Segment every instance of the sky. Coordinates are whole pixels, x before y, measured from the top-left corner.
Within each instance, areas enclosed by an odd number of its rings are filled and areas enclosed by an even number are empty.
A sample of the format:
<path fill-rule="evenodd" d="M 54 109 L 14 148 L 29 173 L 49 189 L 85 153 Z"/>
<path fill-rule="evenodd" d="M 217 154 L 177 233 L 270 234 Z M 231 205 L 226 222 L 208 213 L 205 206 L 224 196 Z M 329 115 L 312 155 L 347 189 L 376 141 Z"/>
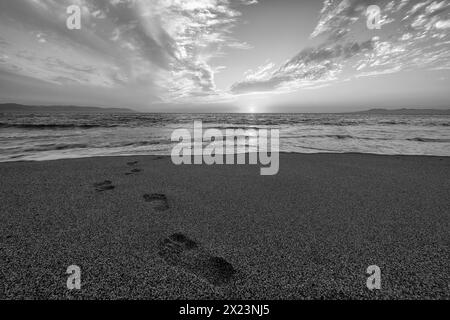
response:
<path fill-rule="evenodd" d="M 373 108 L 450 108 L 450 1 L 408 0 L 161 0 L 0 0 L 0 101 L 39 105 L 75 105 L 131 108 L 138 111 L 161 112 L 337 112 L 363 110 Z M 73 17 L 66 9 L 73 4 L 79 8 L 81 29 L 68 29 L 67 19 Z"/>

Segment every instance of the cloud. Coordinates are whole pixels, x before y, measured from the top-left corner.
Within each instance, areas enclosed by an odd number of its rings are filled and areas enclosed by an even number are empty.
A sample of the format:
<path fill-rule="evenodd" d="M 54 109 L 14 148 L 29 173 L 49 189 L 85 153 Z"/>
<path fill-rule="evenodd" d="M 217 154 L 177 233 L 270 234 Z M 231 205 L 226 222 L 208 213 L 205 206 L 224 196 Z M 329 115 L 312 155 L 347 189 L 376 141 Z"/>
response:
<path fill-rule="evenodd" d="M 245 73 L 246 79 L 244 80 L 249 81 L 255 80 L 253 81 L 263 80 L 270 77 L 271 73 L 270 72 L 275 66 L 275 64 L 271 62 L 267 62 L 267 64 L 265 65 L 260 66 L 256 71 L 250 70 L 249 70 Z"/>
<path fill-rule="evenodd" d="M 0 31 L 2 52 L 13 58 L 8 60 L 3 59 L 0 65 L 0 70 L 17 73 L 21 75 L 63 85 L 74 83 L 87 86 L 98 86 L 113 89 L 118 86 L 126 86 L 130 88 L 144 88 L 164 101 L 171 101 L 191 97 L 215 94 L 214 69 L 210 64 L 212 58 L 222 55 L 226 48 L 247 49 L 249 45 L 238 41 L 230 35 L 241 13 L 235 9 L 237 5 L 251 5 L 257 1 L 239 0 L 231 5 L 229 0 L 99 0 L 95 1 L 81 0 L 16 0 L 0 2 Z M 66 7 L 76 4 L 82 8 L 82 30 L 67 30 L 66 25 Z M 35 59 L 30 61 L 29 55 Z"/>
<path fill-rule="evenodd" d="M 450 54 L 448 47 L 450 36 L 446 30 L 449 26 L 449 1 L 413 1 L 405 0 L 399 1 L 347 0 L 325 0 L 316 26 L 311 34 L 311 38 L 322 39 L 316 47 L 305 49 L 279 67 L 276 71 L 268 73 L 266 66 L 262 66 L 252 75 L 244 74 L 244 80 L 232 84 L 230 91 L 235 94 L 241 94 L 255 92 L 283 92 L 324 85 L 337 81 L 343 81 L 349 77 L 358 77 L 383 75 L 416 68 L 441 69 L 448 69 L 450 64 Z M 380 20 L 381 30 L 374 35 L 366 26 L 368 6 L 376 4 L 380 7 Z"/>
<path fill-rule="evenodd" d="M 336 75 L 342 71 L 344 62 L 354 57 L 373 50 L 376 44 L 375 41 L 369 40 L 361 43 L 355 42 L 351 42 L 344 44 L 336 44 L 332 46 L 322 46 L 314 48 L 308 48 L 303 50 L 275 71 L 269 74 L 267 66 L 260 67 L 256 73 L 247 76 L 244 81 L 236 83 L 231 87 L 231 91 L 238 94 L 253 91 L 260 91 L 269 92 L 275 90 L 289 91 L 304 87 L 314 86 L 321 82 L 328 82 L 336 79 Z M 272 64 L 269 69 L 273 68 Z"/>
<path fill-rule="evenodd" d="M 171 102 L 227 100 L 242 94 L 257 92 L 288 92 L 304 88 L 317 88 L 350 78 L 382 75 L 417 68 L 434 70 L 450 68 L 450 54 L 448 50 L 450 21 L 449 1 L 415 0 L 390 1 L 386 0 L 326 0 L 311 33 L 311 46 L 302 50 L 283 63 L 276 65 L 269 61 L 254 70 L 250 70 L 225 93 L 217 89 L 214 77 L 222 68 L 213 65 L 214 58 L 224 56 L 228 49 L 250 49 L 251 45 L 233 38 L 233 29 L 241 18 L 240 6 L 255 5 L 256 0 L 73 0 L 16 0 L 0 2 L 0 71 L 26 78 L 28 86 L 30 78 L 66 89 L 95 88 L 100 92 L 122 92 L 141 97 L 144 104 L 156 101 Z M 76 4 L 82 8 L 82 30 L 68 30 L 66 26 L 67 6 Z M 366 24 L 367 6 L 375 4 L 381 7 L 381 30 L 368 30 Z"/>

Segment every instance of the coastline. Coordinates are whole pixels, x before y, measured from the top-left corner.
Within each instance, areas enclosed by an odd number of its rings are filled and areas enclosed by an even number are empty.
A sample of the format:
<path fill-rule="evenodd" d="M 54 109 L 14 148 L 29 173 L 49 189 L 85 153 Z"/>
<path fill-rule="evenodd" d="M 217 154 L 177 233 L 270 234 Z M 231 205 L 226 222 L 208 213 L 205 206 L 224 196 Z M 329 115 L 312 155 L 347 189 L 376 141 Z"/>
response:
<path fill-rule="evenodd" d="M 448 287 L 448 229 L 450 157 L 385 155 L 347 153 L 337 154 L 328 153 L 314 154 L 280 153 L 280 170 L 277 176 L 259 176 L 260 165 L 173 165 L 169 156 L 122 156 L 43 161 L 0 162 L 1 185 L 0 232 L 0 263 L 4 281 L 0 281 L 0 299 L 94 299 L 319 299 L 381 299 L 450 298 Z M 82 291 L 70 291 L 66 289 L 67 267 L 74 264 L 82 269 Z M 366 288 L 366 267 L 376 264 L 382 269 L 382 289 L 371 291 Z M 194 248 L 180 254 L 174 253 L 166 244 L 180 241 L 180 235 L 195 242 Z M 224 272 L 213 274 L 207 262 L 212 258 L 222 258 Z M 110 180 L 109 189 L 97 184 Z M 226 273 L 228 264 L 232 266 L 231 276 Z M 166 197 L 151 198 L 155 194 Z"/>

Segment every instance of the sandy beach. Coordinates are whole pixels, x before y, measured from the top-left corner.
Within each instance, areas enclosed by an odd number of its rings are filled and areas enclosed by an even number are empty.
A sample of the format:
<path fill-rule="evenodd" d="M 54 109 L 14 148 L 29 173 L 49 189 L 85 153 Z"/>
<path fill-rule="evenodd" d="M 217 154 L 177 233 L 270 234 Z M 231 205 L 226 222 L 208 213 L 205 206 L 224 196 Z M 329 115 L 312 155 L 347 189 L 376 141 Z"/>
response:
<path fill-rule="evenodd" d="M 388 156 L 353 154 L 281 154 L 280 170 L 277 176 L 259 176 L 259 166 L 241 165 L 208 166 L 204 165 L 174 166 L 169 157 L 146 156 L 93 158 L 36 162 L 0 163 L 0 299 L 342 299 L 407 299 L 428 298 L 449 299 L 449 259 L 450 157 Z M 370 291 L 366 286 L 366 268 L 371 265 L 380 266 L 382 273 L 382 289 Z M 71 264 L 81 267 L 82 290 L 68 291 L 66 270 Z"/>

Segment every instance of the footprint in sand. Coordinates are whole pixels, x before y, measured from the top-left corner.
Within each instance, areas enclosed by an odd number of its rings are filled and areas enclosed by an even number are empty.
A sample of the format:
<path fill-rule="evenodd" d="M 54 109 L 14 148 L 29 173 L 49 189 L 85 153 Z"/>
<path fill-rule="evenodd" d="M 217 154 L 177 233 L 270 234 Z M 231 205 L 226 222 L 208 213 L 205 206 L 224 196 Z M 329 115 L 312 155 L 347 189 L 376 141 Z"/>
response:
<path fill-rule="evenodd" d="M 162 194 L 145 194 L 143 197 L 145 201 L 153 204 L 153 208 L 157 211 L 165 211 L 169 209 L 169 206 L 168 201 L 166 195 Z"/>
<path fill-rule="evenodd" d="M 130 172 L 125 173 L 125 175 L 130 175 L 138 173 L 142 171 L 141 169 L 132 169 L 134 170 L 130 170 L 132 171 Z"/>
<path fill-rule="evenodd" d="M 206 280 L 213 285 L 218 286 L 223 286 L 229 284 L 232 280 L 236 272 L 233 266 L 223 258 L 214 256 L 200 246 L 198 243 L 181 233 L 176 233 L 159 242 L 159 250 L 158 254 L 170 265 L 176 267 L 181 268 L 193 274 Z"/>
<path fill-rule="evenodd" d="M 114 189 L 115 187 L 116 186 L 112 185 L 112 182 L 108 180 L 105 180 L 105 181 L 97 183 L 94 184 L 95 189 L 97 192 L 101 192 Z"/>
<path fill-rule="evenodd" d="M 141 169 L 135 168 L 136 169 L 132 169 L 131 172 L 128 172 L 124 174 L 126 175 L 132 175 L 138 173 L 142 171 Z M 137 165 L 138 163 L 138 161 L 134 161 L 132 162 L 128 162 L 127 165 L 131 167 L 133 167 Z"/>

